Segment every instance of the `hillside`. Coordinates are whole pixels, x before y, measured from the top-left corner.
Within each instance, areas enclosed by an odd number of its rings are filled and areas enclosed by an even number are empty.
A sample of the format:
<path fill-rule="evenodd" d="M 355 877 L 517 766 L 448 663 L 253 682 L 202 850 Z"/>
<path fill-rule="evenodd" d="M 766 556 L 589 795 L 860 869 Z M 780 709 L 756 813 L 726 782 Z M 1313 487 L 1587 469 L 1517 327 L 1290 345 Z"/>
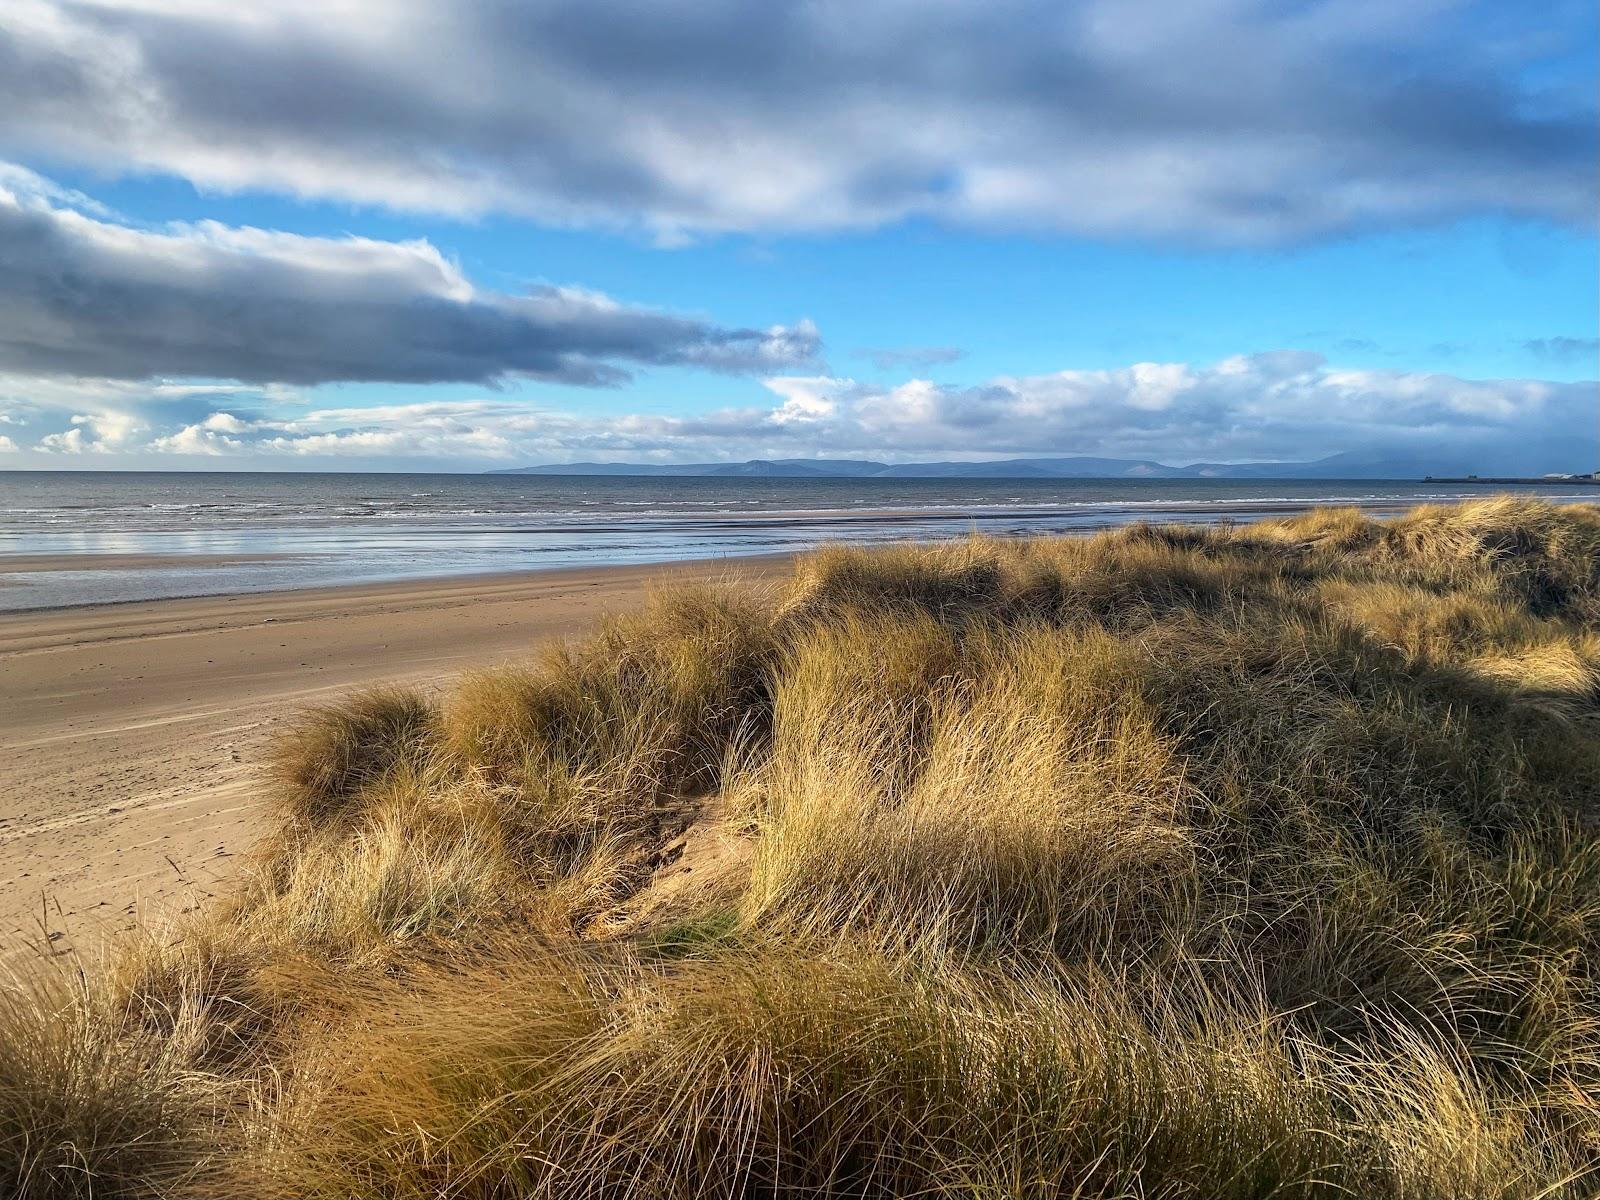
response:
<path fill-rule="evenodd" d="M 577 645 L 530 648 L 528 662 L 466 676 L 444 697 L 379 689 L 306 714 L 273 761 L 279 826 L 231 897 L 126 950 L 104 977 L 42 971 L 7 988 L 0 1006 L 0 1193 L 28 1197 L 1035 1197 L 1366 1197 L 1396 1200 L 1593 1196 L 1600 1123 L 1600 508 L 1499 499 L 1373 521 L 1350 509 L 1220 529 L 1137 526 L 1088 538 L 825 550 L 801 559 L 784 586 L 669 589 Z"/>

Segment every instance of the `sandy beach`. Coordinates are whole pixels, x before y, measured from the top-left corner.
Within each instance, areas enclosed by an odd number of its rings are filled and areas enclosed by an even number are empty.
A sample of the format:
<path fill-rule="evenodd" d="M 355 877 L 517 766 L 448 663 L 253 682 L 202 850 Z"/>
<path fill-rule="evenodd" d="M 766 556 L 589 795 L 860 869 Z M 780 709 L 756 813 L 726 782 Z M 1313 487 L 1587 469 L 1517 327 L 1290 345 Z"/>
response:
<path fill-rule="evenodd" d="M 107 933 L 145 917 L 177 911 L 210 895 L 253 841 L 262 809 L 261 752 L 276 727 L 302 707 L 374 681 L 440 682 L 469 667 L 518 658 L 546 640 L 584 630 L 605 612 L 631 607 L 662 577 L 727 575 L 756 578 L 780 571 L 785 558 L 565 570 L 0 614 L 0 954 L 47 942 L 54 950 L 89 949 Z"/>

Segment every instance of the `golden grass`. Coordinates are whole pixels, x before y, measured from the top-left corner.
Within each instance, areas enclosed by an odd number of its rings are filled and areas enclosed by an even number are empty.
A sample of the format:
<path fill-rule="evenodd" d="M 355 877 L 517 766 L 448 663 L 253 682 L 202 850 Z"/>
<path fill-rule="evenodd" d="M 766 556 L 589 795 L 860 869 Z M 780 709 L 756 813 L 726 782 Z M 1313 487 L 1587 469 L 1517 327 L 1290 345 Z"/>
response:
<path fill-rule="evenodd" d="M 281 824 L 227 900 L 129 951 L 104 980 L 16 984 L 0 1009 L 0 1184 L 23 1196 L 341 1197 L 1050 1196 L 1497 1198 L 1594 1195 L 1600 1139 L 1600 510 L 1507 498 L 1374 521 L 1350 509 L 1227 529 L 1134 527 L 1092 538 L 819 551 L 773 596 L 731 586 L 662 592 L 580 645 L 464 679 L 437 706 L 409 692 L 370 692 L 309 715 L 278 753 Z M 718 882 L 666 906 L 647 901 L 686 867 Z M 676 859 L 689 844 L 746 846 L 728 863 Z M 681 839 L 694 821 L 717 821 L 717 837 Z"/>
<path fill-rule="evenodd" d="M 490 971 L 436 975 L 362 997 L 368 1012 L 383 1012 L 380 1032 L 327 1043 L 310 1072 L 319 1099 L 304 1112 L 318 1126 L 289 1139 L 290 1150 L 265 1168 L 275 1192 L 307 1196 L 572 1195 L 924 1194 L 1006 1194 L 1181 1186 L 1210 1196 L 1260 1195 L 1262 1179 L 1306 1188 L 1343 1171 L 1344 1147 L 1327 1131 L 1329 1096 L 1294 1067 L 1293 1054 L 1264 1029 L 1155 1031 L 1108 998 L 1082 995 L 1046 980 L 911 969 L 875 954 L 796 956 L 775 950 L 682 964 L 668 971 L 633 962 L 522 955 Z M 1107 1153 L 1104 1120 L 1116 1116 L 1121 1142 Z"/>
<path fill-rule="evenodd" d="M 0 1194 L 19 1197 L 119 1198 L 169 1194 L 192 1181 L 209 1139 L 209 1081 L 192 1069 L 194 1046 L 170 1031 L 147 1027 L 121 1005 L 110 989 L 92 991 L 68 975 L 41 971 L 13 979 L 0 995 Z"/>
<path fill-rule="evenodd" d="M 1121 689 L 1130 665 L 1127 646 L 1097 630 L 1080 633 L 1035 628 L 971 633 L 959 651 L 943 629 L 924 618 L 917 622 L 847 624 L 806 636 L 786 668 L 776 698 L 776 741 L 766 767 L 752 778 L 764 827 L 746 905 L 749 922 L 815 931 L 860 927 L 926 947 L 930 939 L 1009 946 L 1037 942 L 1063 952 L 1074 939 L 1120 940 L 1142 921 L 1172 909 L 1193 884 L 1193 850 L 1180 815 L 1190 796 L 1184 768 L 1146 703 Z"/>
<path fill-rule="evenodd" d="M 280 794 L 287 821 L 315 825 L 338 817 L 345 806 L 395 772 L 418 768 L 426 758 L 435 715 L 424 696 L 400 688 L 381 688 L 358 693 L 337 704 L 323 706 L 306 711 L 291 735 L 279 740 L 272 765 L 280 784 Z"/>

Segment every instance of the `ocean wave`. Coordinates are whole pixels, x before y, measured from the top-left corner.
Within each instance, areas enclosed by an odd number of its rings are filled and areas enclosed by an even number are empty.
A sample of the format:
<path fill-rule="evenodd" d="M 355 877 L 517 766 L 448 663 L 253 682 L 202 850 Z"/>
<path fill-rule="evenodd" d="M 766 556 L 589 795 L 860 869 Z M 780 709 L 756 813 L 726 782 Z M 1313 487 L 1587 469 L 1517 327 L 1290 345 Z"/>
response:
<path fill-rule="evenodd" d="M 1453 500 L 1505 489 L 1491 485 L 1286 485 L 1279 481 L 1091 480 L 1007 481 L 989 491 L 972 481 L 892 480 L 779 481 L 698 479 L 530 480 L 479 476 L 427 477 L 375 485 L 371 476 L 163 476 L 18 473 L 0 477 L 0 540 L 6 544 L 35 532 L 69 530 L 108 535 L 119 532 L 204 534 L 364 528 L 399 534 L 410 528 L 530 532 L 640 525 L 681 531 L 713 524 L 778 526 L 786 522 L 817 523 L 947 522 L 953 517 L 983 521 L 1156 517 L 1198 513 L 1237 514 L 1315 505 L 1393 506 Z M 1529 489 L 1570 501 L 1600 502 L 1600 489 L 1568 486 Z"/>

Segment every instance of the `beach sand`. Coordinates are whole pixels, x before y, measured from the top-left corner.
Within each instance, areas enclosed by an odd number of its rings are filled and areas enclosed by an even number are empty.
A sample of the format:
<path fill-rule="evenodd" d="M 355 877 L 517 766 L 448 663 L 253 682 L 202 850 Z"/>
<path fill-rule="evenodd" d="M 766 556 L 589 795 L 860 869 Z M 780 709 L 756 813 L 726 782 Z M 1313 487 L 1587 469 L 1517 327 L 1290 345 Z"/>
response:
<path fill-rule="evenodd" d="M 0 958 L 36 946 L 92 952 L 107 934 L 145 918 L 172 914 L 211 895 L 261 829 L 263 751 L 274 730 L 301 708 L 362 685 L 383 681 L 441 684 L 463 669 L 523 657 L 544 641 L 586 630 L 602 613 L 634 606 L 654 581 L 675 577 L 772 577 L 787 568 L 787 557 L 647 566 L 604 567 L 0 614 Z"/>

